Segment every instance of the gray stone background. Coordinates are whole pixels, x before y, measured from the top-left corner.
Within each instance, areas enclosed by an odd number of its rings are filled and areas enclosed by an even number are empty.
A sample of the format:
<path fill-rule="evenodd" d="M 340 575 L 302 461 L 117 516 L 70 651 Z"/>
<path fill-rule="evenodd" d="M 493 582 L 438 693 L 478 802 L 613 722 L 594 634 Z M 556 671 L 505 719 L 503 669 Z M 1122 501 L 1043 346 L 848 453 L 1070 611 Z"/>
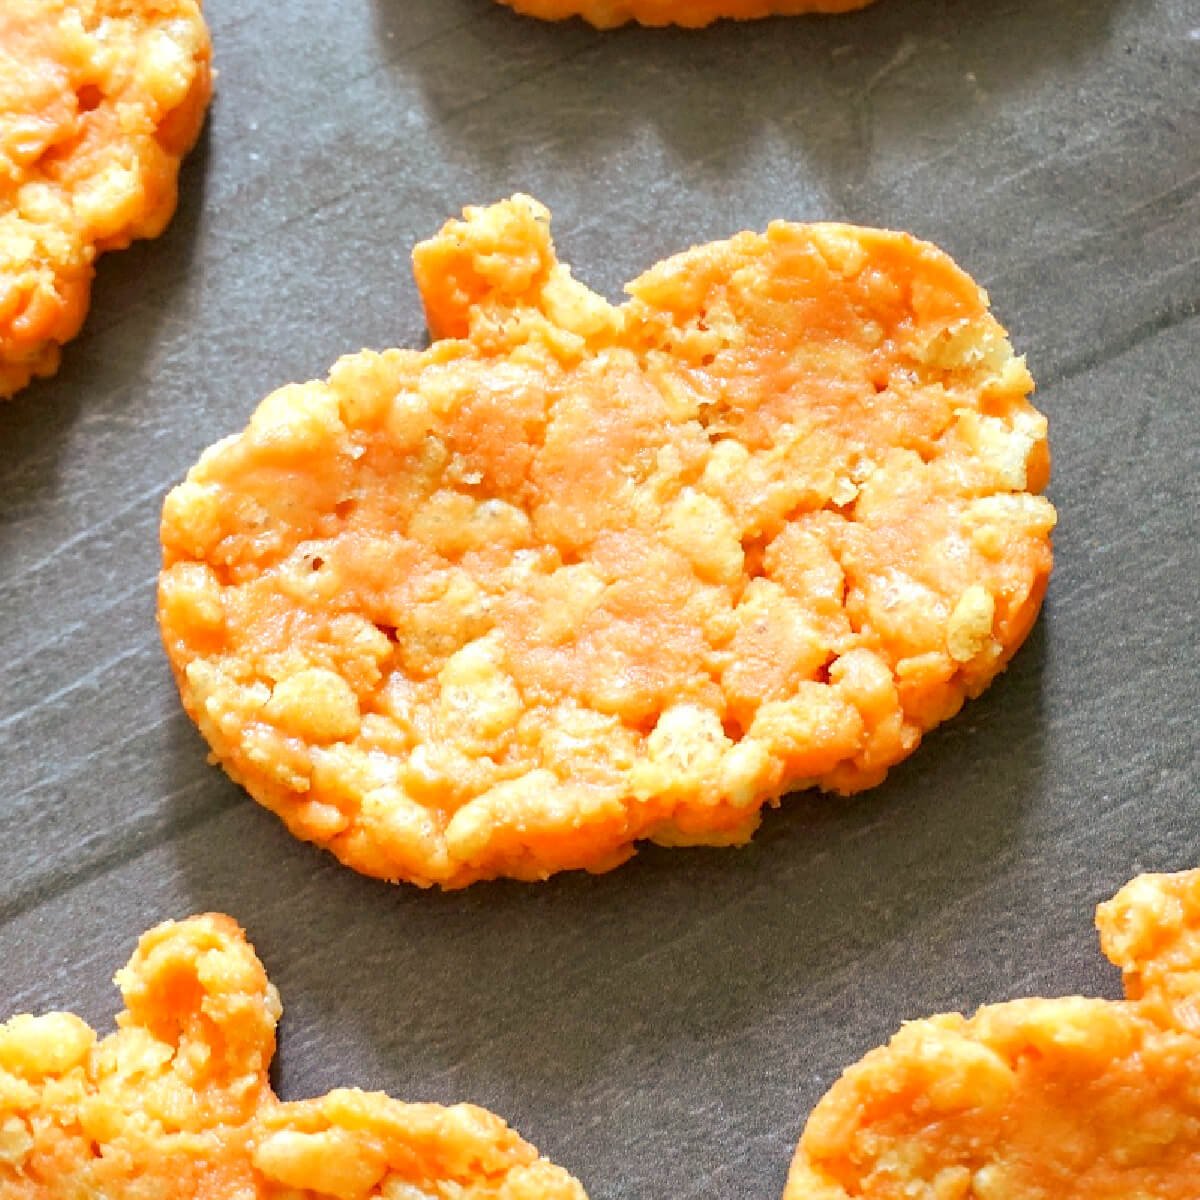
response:
<path fill-rule="evenodd" d="M 103 260 L 88 324 L 56 377 L 0 408 L 0 1013 L 68 1006 L 107 1029 L 117 996 L 108 981 L 142 931 L 165 917 L 218 908 L 244 922 L 285 999 L 277 1087 L 290 1099 L 353 1083 L 409 1099 L 470 1100 L 492 1107 L 586 1183 L 594 1200 L 712 1197 L 776 1200 L 804 1115 L 841 1069 L 913 1016 L 1031 993 L 1118 992 L 1116 972 L 1100 962 L 1091 925 L 1093 905 L 1140 869 L 1177 869 L 1200 861 L 1196 808 L 1198 299 L 1200 291 L 1200 9 L 1187 0 L 884 0 L 857 16 L 722 25 L 700 34 L 538 25 L 482 0 L 210 0 L 219 90 L 202 144 L 183 172 L 181 210 L 164 239 Z M 807 795 L 790 799 L 745 851 L 647 851 L 615 874 L 429 895 L 363 880 L 288 835 L 213 768 L 178 704 L 153 624 L 160 498 L 211 441 L 242 426 L 257 399 L 278 384 L 322 374 L 337 355 L 361 346 L 420 345 L 426 334 L 407 262 L 411 245 L 465 205 L 522 189 L 550 204 L 562 255 L 607 296 L 664 254 L 776 218 L 846 220 L 904 228 L 942 244 L 984 285 L 1039 382 L 1038 402 L 1051 418 L 1058 561 L 1043 619 L 1008 673 L 877 790 L 850 801 Z"/>

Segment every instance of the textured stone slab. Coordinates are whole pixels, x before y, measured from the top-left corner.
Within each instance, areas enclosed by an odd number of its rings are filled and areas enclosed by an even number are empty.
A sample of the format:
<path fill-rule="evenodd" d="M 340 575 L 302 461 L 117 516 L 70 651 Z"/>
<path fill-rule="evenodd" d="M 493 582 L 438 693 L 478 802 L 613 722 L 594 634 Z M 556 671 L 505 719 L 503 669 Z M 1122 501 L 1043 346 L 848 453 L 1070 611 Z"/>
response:
<path fill-rule="evenodd" d="M 802 1117 L 838 1071 L 910 1016 L 1023 994 L 1118 990 L 1095 953 L 1092 905 L 1137 871 L 1200 863 L 1194 694 L 1200 647 L 1196 621 L 1200 240 L 1200 22 L 1185 0 L 1051 0 L 1013 5 L 887 0 L 855 17 L 720 26 L 701 34 L 536 25 L 484 0 L 299 0 L 287 5 L 209 0 L 220 78 L 209 130 L 184 173 L 182 210 L 165 238 L 103 261 L 88 325 L 57 376 L 0 412 L 0 1011 L 68 1006 L 98 1023 L 111 1011 L 110 970 L 155 920 L 216 907 L 244 922 L 289 1004 L 277 1083 L 290 1099 L 351 1080 L 417 1099 L 471 1099 L 499 1111 L 601 1199 L 778 1197 Z M 241 426 L 256 399 L 278 383 L 322 373 L 339 353 L 365 345 L 420 344 L 425 331 L 408 268 L 409 246 L 461 207 L 522 188 L 554 208 L 558 241 L 582 278 L 608 294 L 665 253 L 777 217 L 842 219 L 907 228 L 944 246 L 985 286 L 1041 384 L 1037 402 L 1051 417 L 1059 563 L 1042 623 L 1005 677 L 876 791 L 853 800 L 795 797 L 744 851 L 649 851 L 615 874 L 433 896 L 371 884 L 293 840 L 214 769 L 178 705 L 152 621 L 161 496 L 210 441 Z"/>

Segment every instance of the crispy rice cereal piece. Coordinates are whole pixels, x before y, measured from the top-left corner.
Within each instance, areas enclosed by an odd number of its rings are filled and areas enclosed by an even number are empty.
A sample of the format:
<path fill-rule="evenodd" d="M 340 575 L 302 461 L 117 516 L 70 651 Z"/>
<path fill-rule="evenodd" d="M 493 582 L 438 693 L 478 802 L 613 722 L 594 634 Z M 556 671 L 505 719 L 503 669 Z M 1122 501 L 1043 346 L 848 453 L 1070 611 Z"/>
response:
<path fill-rule="evenodd" d="M 873 0 L 499 0 L 519 12 L 546 20 L 559 20 L 579 16 L 599 29 L 611 28 L 633 21 L 650 26 L 674 25 L 695 28 L 706 26 L 721 18 L 744 20 L 780 15 L 845 13 L 866 7 Z"/>
<path fill-rule="evenodd" d="M 86 314 L 96 255 L 161 233 L 175 209 L 178 164 L 197 138 L 211 91 L 209 38 L 197 0 L 4 0 L 0 5 L 0 398 L 10 396 L 34 378 L 55 372 L 61 345 L 76 335 Z"/>
<path fill-rule="evenodd" d="M 986 687 L 1031 629 L 1049 576 L 1054 508 L 1039 495 L 1049 473 L 1045 420 L 1025 399 L 1033 384 L 975 284 L 936 248 L 895 232 L 779 223 L 667 259 L 630 285 L 631 301 L 613 308 L 555 261 L 545 208 L 522 196 L 453 221 L 414 255 L 435 344 L 427 351 L 364 352 L 340 360 L 328 380 L 284 388 L 265 399 L 245 431 L 214 446 L 165 501 L 158 616 L 185 705 L 227 771 L 293 829 L 369 875 L 451 887 L 499 874 L 537 880 L 563 868 L 609 869 L 631 855 L 636 839 L 727 845 L 748 839 L 765 804 L 810 785 L 847 793 L 874 785 L 933 727 Z"/>
<path fill-rule="evenodd" d="M 1200 1193 L 1200 870 L 1171 875 L 1140 875 L 1096 912 L 1103 952 L 1123 971 L 1127 1001 L 1076 998 L 1019 1000 L 981 1008 L 972 1019 L 948 1014 L 906 1024 L 890 1043 L 846 1071 L 812 1113 L 799 1145 L 783 1200 L 1194 1200 Z"/>
<path fill-rule="evenodd" d="M 284 1104 L 273 1095 L 267 1077 L 280 1010 L 279 997 L 241 931 L 229 917 L 212 914 L 160 925 L 143 936 L 130 962 L 116 977 L 125 1002 L 116 1033 L 102 1039 L 74 1014 L 19 1015 L 0 1027 L 0 1200 L 315 1200 L 586 1200 L 584 1190 L 567 1173 L 549 1163 L 493 1114 L 469 1105 L 405 1104 L 379 1094 L 340 1088 L 319 1099 Z"/>

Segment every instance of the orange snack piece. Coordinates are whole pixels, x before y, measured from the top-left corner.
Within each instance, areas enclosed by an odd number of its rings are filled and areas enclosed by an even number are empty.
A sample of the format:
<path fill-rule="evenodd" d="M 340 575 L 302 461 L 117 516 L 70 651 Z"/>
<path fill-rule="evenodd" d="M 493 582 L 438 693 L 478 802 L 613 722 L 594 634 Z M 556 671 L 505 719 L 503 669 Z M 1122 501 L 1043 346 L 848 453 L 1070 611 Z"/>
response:
<path fill-rule="evenodd" d="M 382 1094 L 340 1089 L 318 1099 L 284 1104 L 274 1096 L 267 1079 L 281 1003 L 253 950 L 231 918 L 213 914 L 162 924 L 143 936 L 130 962 L 116 977 L 127 1009 L 117 1017 L 118 1031 L 102 1039 L 74 1014 L 20 1015 L 0 1026 L 0 1200 L 73 1200 L 85 1196 L 116 1200 L 542 1200 L 587 1200 L 582 1187 L 565 1172 L 549 1163 L 494 1115 L 471 1105 L 404 1104 Z"/>
<path fill-rule="evenodd" d="M 178 165 L 198 136 L 211 91 L 209 36 L 196 0 L 5 0 L 0 5 L 0 398 L 10 396 L 36 376 L 51 375 L 58 367 L 60 346 L 76 335 L 86 315 L 96 255 L 161 233 L 175 210 Z"/>
<path fill-rule="evenodd" d="M 906 235 L 834 225 L 776 225 L 667 259 L 630 285 L 631 300 L 616 308 L 575 281 L 554 256 L 545 209 L 520 196 L 452 222 L 413 256 L 435 343 L 428 351 L 363 352 L 340 360 L 327 381 L 287 387 L 264 399 L 245 431 L 212 447 L 164 504 L 158 617 L 185 705 L 225 769 L 294 831 L 371 876 L 452 887 L 499 874 L 534 880 L 564 868 L 608 869 L 630 856 L 637 840 L 731 845 L 751 836 L 763 805 L 809 785 L 847 793 L 871 786 L 1001 670 L 1034 623 L 1050 569 L 1054 508 L 1037 493 L 1047 481 L 1046 421 L 1026 400 L 1032 383 L 977 286 L 941 252 Z"/>
<path fill-rule="evenodd" d="M 1123 971 L 1127 1000 L 1119 1002 L 1085 998 L 1029 999 L 983 1007 L 969 1020 L 955 1013 L 909 1023 L 888 1043 L 848 1070 L 814 1109 L 802 1137 L 783 1200 L 1193 1200 L 1200 1192 L 1200 870 L 1170 875 L 1140 875 L 1096 912 L 1103 952 Z"/>
<path fill-rule="evenodd" d="M 650 26 L 676 25 L 693 28 L 704 27 L 721 18 L 745 20 L 781 15 L 845 13 L 866 7 L 873 0 L 499 0 L 519 12 L 546 20 L 560 20 L 578 16 L 599 29 L 613 28 L 631 21 Z"/>

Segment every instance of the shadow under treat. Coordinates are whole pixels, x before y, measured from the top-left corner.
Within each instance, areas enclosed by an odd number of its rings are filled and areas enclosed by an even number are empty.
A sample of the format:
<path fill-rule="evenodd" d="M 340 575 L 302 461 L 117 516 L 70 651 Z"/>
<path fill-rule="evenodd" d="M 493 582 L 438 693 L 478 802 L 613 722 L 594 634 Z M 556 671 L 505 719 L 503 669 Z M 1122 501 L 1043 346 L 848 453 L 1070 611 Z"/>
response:
<path fill-rule="evenodd" d="M 700 31 L 627 27 L 599 32 L 578 21 L 547 24 L 501 7 L 459 0 L 462 15 L 437 31 L 405 36 L 413 0 L 374 0 L 381 50 L 389 70 L 414 74 L 445 141 L 493 175 L 528 158 L 535 174 L 562 150 L 565 162 L 587 168 L 591 192 L 579 202 L 607 213 L 635 181 L 628 160 L 659 156 L 692 186 L 706 186 L 716 198 L 738 167 L 759 164 L 766 192 L 783 156 L 801 160 L 829 193 L 839 218 L 860 220 L 873 205 L 866 174 L 880 136 L 894 140 L 888 151 L 921 159 L 942 130 L 952 135 L 987 97 L 1026 90 L 1034 81 L 1081 61 L 1107 40 L 1110 23 L 1128 0 L 1031 0 L 1003 5 L 950 0 L 883 0 L 855 14 L 718 23 Z M 451 210 L 496 196 L 453 197 Z M 671 178 L 650 183 L 655 190 L 673 186 Z M 653 198 L 643 197 L 641 207 L 654 210 Z M 886 117 L 886 135 L 875 128 Z"/>
<path fill-rule="evenodd" d="M 20 525 L 41 513 L 58 495 L 60 463 L 78 452 L 68 434 L 84 418 L 102 422 L 155 402 L 153 383 L 142 393 L 144 362 L 160 343 L 173 316 L 171 299 L 188 287 L 188 268 L 193 265 L 202 239 L 210 125 L 207 121 L 197 144 L 180 169 L 178 208 L 160 238 L 133 242 L 127 249 L 102 254 L 98 259 L 87 319 L 79 335 L 63 347 L 60 367 L 52 378 L 37 380 L 0 406 L 0 444 L 5 448 L 0 464 L 0 551 L 21 543 Z M 127 446 L 132 470 L 139 466 L 137 444 Z M 0 559 L 0 577 L 8 568 Z"/>
<path fill-rule="evenodd" d="M 864 1012 L 887 1028 L 893 1010 L 870 995 L 846 1002 L 853 975 L 892 960 L 915 930 L 954 925 L 948 915 L 1015 869 L 1025 807 L 1039 796 L 1043 760 L 1039 701 L 1043 635 L 1038 631 L 1008 673 L 878 789 L 850 800 L 811 794 L 789 798 L 745 850 L 644 849 L 634 861 L 607 875 L 562 874 L 541 885 L 497 881 L 450 894 L 388 885 L 353 874 L 325 853 L 296 841 L 249 797 L 229 809 L 224 802 L 227 786 L 214 770 L 214 814 L 171 845 L 191 910 L 219 909 L 246 923 L 290 1011 L 284 1021 L 277 1082 L 284 1097 L 315 1094 L 348 1081 L 413 1099 L 474 1100 L 501 1112 L 550 1155 L 583 1173 L 594 1198 L 621 1194 L 587 1173 L 585 1129 L 606 1092 L 650 1096 L 693 1055 L 727 1072 L 744 1071 L 752 1057 L 738 1052 L 790 1014 L 789 1054 L 861 1031 Z M 774 1081 L 797 1114 L 814 1096 L 782 1077 Z"/>

